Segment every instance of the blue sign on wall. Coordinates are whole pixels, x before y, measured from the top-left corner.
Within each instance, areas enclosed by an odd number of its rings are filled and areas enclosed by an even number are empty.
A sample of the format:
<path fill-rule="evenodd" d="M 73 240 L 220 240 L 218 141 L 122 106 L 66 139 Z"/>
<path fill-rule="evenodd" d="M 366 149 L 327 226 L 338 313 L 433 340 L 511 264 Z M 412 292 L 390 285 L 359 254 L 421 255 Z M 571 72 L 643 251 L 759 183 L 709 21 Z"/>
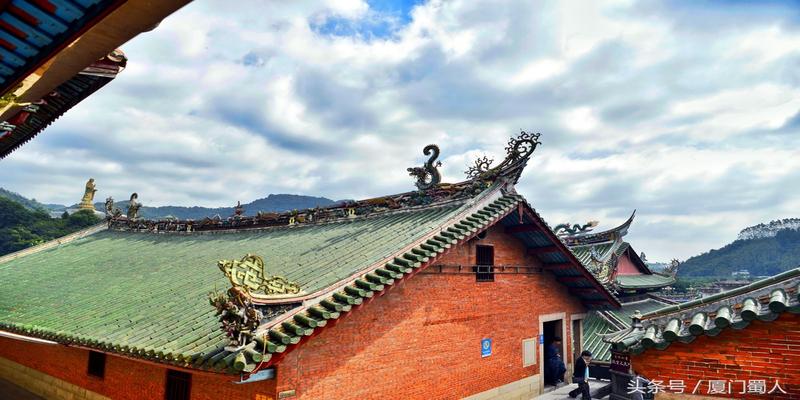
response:
<path fill-rule="evenodd" d="M 492 339 L 488 338 L 484 338 L 481 342 L 481 356 L 483 357 L 487 357 L 491 355 L 492 353 Z"/>
<path fill-rule="evenodd" d="M 539 344 L 544 344 L 544 336 L 545 335 L 541 334 L 539 336 Z"/>

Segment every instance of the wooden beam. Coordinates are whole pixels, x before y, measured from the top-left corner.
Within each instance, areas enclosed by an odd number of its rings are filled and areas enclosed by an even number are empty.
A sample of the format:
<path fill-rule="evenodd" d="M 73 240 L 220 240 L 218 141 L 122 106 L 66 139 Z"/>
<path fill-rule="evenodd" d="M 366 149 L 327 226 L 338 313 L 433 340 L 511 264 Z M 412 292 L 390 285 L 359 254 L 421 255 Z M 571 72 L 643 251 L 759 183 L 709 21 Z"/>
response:
<path fill-rule="evenodd" d="M 548 270 L 562 270 L 575 268 L 575 266 L 571 263 L 543 263 L 541 268 Z"/>
<path fill-rule="evenodd" d="M 528 249 L 528 253 L 532 255 L 539 255 L 539 254 L 556 252 L 560 251 L 558 247 L 554 245 L 549 245 L 551 246 L 545 246 L 536 248 L 532 248 Z"/>
<path fill-rule="evenodd" d="M 535 224 L 520 224 L 522 225 L 517 225 L 505 228 L 505 232 L 511 234 L 515 233 L 530 232 L 534 232 L 540 230 L 539 226 Z"/>
<path fill-rule="evenodd" d="M 582 276 L 570 276 L 568 277 L 559 277 L 558 276 L 557 281 L 564 283 L 585 282 L 589 281 L 584 277 Z"/>

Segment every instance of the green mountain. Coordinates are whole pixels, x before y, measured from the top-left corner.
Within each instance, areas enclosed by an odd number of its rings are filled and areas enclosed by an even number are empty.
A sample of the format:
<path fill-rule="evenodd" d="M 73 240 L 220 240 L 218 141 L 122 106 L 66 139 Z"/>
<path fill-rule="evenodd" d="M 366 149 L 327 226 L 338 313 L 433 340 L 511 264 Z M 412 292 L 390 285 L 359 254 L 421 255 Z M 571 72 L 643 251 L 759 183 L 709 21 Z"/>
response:
<path fill-rule="evenodd" d="M 18 203 L 24 207 L 29 210 L 48 210 L 47 206 L 39 202 L 34 199 L 29 199 L 15 192 L 9 191 L 0 187 L 0 198 L 5 198 L 13 201 Z"/>
<path fill-rule="evenodd" d="M 60 218 L 51 218 L 48 212 L 41 208 L 30 209 L 18 202 L 5 197 L 0 196 L 0 256 L 48 241 L 96 224 L 102 221 L 89 211 L 82 211 Z"/>
<path fill-rule="evenodd" d="M 748 270 L 752 276 L 770 276 L 800 266 L 800 230 L 793 228 L 788 228 L 770 232 L 765 231 L 759 234 L 754 233 L 754 227 L 744 229 L 749 239 L 739 239 L 723 247 L 690 258 L 681 265 L 678 273 L 680 277 L 721 277 L 730 278 L 733 271 Z"/>
<path fill-rule="evenodd" d="M 282 212 L 296 209 L 300 210 L 309 208 L 322 207 L 333 205 L 336 201 L 322 197 L 318 197 L 287 194 L 270 194 L 268 196 L 243 205 L 244 209 L 244 215 L 256 215 L 259 211 L 266 212 Z M 234 215 L 234 207 L 223 207 L 215 208 L 199 207 L 171 206 L 149 207 L 145 205 L 140 210 L 140 214 L 143 218 L 154 219 L 164 218 L 169 216 L 181 219 L 192 219 L 197 220 L 218 215 L 222 218 Z M 124 213 L 127 208 L 128 200 L 116 202 L 114 206 L 121 209 Z M 104 210 L 104 203 L 97 202 L 94 207 L 99 210 Z"/>
<path fill-rule="evenodd" d="M 69 207 L 56 204 L 44 204 L 16 193 L 0 188 L 0 256 L 60 237 L 100 222 L 102 220 L 89 212 L 81 211 L 59 218 L 51 218 L 52 211 L 57 215 Z M 255 215 L 258 211 L 271 212 L 281 212 L 289 210 L 322 207 L 338 203 L 327 198 L 284 194 L 273 194 L 244 205 L 245 215 Z M 218 215 L 223 218 L 233 215 L 234 207 L 213 208 L 172 206 L 154 207 L 143 206 L 139 213 L 142 217 L 155 219 L 170 216 L 182 219 L 201 219 Z M 127 200 L 116 204 L 124 212 L 127 207 Z M 97 210 L 104 210 L 104 203 L 99 202 L 94 204 Z"/>

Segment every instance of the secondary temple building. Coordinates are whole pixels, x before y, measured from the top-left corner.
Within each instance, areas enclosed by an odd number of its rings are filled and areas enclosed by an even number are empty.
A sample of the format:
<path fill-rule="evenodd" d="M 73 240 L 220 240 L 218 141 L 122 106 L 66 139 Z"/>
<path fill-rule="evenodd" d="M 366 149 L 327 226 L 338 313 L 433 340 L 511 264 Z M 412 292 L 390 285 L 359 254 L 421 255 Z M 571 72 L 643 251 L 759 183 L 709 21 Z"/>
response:
<path fill-rule="evenodd" d="M 598 232 L 590 232 L 598 224 L 594 221 L 582 226 L 565 224 L 557 225 L 554 230 L 573 253 L 595 276 L 604 285 L 616 295 L 622 306 L 618 308 L 597 309 L 590 311 L 580 326 L 574 326 L 582 331 L 574 337 L 582 337 L 581 347 L 592 352 L 594 359 L 589 371 L 592 377 L 603 379 L 610 379 L 611 352 L 610 345 L 602 340 L 602 335 L 630 327 L 631 316 L 638 311 L 646 312 L 674 304 L 675 302 L 660 296 L 656 292 L 674 283 L 679 263 L 675 261 L 664 271 L 656 273 L 651 270 L 644 259 L 644 254 L 640 256 L 624 238 L 633 222 L 635 215 L 635 210 L 628 219 L 618 226 Z"/>
<path fill-rule="evenodd" d="M 800 399 L 800 267 L 732 290 L 711 296 L 634 315 L 629 328 L 605 335 L 604 340 L 613 346 L 614 364 L 612 399 L 627 399 L 634 393 L 651 393 L 662 398 L 689 399 L 705 396 L 742 399 Z M 631 381 L 630 371 L 644 377 L 647 381 Z"/>
<path fill-rule="evenodd" d="M 435 162 L 440 150 L 431 144 L 424 151 L 430 158 L 423 167 L 409 168 L 419 190 L 322 208 L 244 217 L 239 209 L 231 218 L 194 221 L 140 219 L 135 195 L 126 215 L 108 202 L 109 223 L 56 245 L 44 245 L 0 260 L 0 376 L 48 398 L 183 399 L 385 399 L 528 398 L 543 391 L 543 344 L 556 335 L 564 338 L 561 353 L 569 371 L 582 342 L 576 329 L 591 312 L 621 307 L 616 297 L 579 259 L 514 188 L 538 143 L 538 134 L 523 133 L 509 141 L 506 158 L 495 166 L 482 159 L 469 169 L 467 180 L 453 184 L 441 183 Z"/>

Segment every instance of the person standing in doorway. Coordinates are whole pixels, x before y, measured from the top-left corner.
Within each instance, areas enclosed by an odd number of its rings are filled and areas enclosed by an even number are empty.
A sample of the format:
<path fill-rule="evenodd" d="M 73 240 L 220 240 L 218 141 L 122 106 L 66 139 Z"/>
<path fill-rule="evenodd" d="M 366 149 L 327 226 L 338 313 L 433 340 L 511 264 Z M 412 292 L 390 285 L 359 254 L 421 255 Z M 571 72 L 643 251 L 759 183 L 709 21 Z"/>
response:
<path fill-rule="evenodd" d="M 581 357 L 576 361 L 573 376 L 573 381 L 578 384 L 578 388 L 574 389 L 568 393 L 571 398 L 576 398 L 580 392 L 582 399 L 586 400 L 591 399 L 590 390 L 588 382 L 589 378 L 589 365 L 593 356 L 590 351 L 586 350 L 581 353 Z"/>
<path fill-rule="evenodd" d="M 545 384 L 557 386 L 558 384 L 563 383 L 563 380 L 566 369 L 565 365 L 560 355 L 560 351 L 562 344 L 560 337 L 554 337 L 549 345 L 545 349 Z"/>

